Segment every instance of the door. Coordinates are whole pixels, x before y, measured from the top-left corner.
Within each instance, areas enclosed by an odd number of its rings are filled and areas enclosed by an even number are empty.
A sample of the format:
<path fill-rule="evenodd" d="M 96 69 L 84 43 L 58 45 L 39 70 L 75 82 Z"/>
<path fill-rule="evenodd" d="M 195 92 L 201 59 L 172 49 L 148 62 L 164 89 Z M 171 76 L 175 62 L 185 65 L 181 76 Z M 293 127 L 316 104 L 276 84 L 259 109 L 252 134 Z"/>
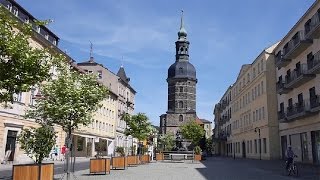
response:
<path fill-rule="evenodd" d="M 307 133 L 301 133 L 301 139 L 302 155 L 302 161 L 305 162 L 309 162 L 309 158 L 308 153 L 309 155 L 308 150 L 308 142 Z"/>
<path fill-rule="evenodd" d="M 242 143 L 242 157 L 245 158 L 246 158 L 246 146 L 244 140 Z"/>
<path fill-rule="evenodd" d="M 5 152 L 8 152 L 6 151 L 11 150 L 11 153 L 8 159 L 8 161 L 13 161 L 14 159 L 15 151 L 16 141 L 17 135 L 17 131 L 14 131 L 8 130 L 7 137 Z"/>
<path fill-rule="evenodd" d="M 313 162 L 316 164 L 320 164 L 320 131 L 312 131 L 311 134 L 312 148 Z"/>
<path fill-rule="evenodd" d="M 281 150 L 282 154 L 282 159 L 286 159 L 286 155 L 287 143 L 287 136 L 281 136 L 281 148 L 282 152 Z"/>
<path fill-rule="evenodd" d="M 290 142 L 293 152 L 298 156 L 296 160 L 300 162 L 302 162 L 302 155 L 303 157 L 301 146 L 302 148 L 301 143 L 301 139 L 300 134 L 293 134 L 295 135 L 290 135 Z"/>

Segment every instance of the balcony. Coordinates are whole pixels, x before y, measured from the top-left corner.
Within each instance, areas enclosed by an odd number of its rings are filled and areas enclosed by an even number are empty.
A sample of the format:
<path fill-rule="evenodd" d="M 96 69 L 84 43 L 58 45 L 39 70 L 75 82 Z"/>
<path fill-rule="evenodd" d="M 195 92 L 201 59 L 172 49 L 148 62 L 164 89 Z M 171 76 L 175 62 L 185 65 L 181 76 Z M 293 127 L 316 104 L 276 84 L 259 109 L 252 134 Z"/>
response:
<path fill-rule="evenodd" d="M 285 122 L 286 120 L 286 115 L 284 111 L 278 111 L 278 120 L 281 122 Z"/>
<path fill-rule="evenodd" d="M 276 84 L 276 89 L 278 94 L 279 92 L 280 96 L 282 94 L 286 94 L 293 89 L 289 88 L 286 88 L 285 86 L 285 82 L 279 82 L 279 80 Z"/>
<path fill-rule="evenodd" d="M 305 50 L 311 45 L 313 41 L 309 39 L 305 38 L 305 32 L 303 31 L 298 31 L 296 35 L 294 35 L 292 39 L 289 42 L 287 47 L 283 49 L 284 57 L 286 59 L 293 59 L 295 58 Z"/>
<path fill-rule="evenodd" d="M 310 39 L 316 39 L 320 38 L 320 19 L 319 21 L 320 16 L 320 12 L 317 12 L 311 19 L 311 21 L 308 27 L 307 25 L 305 30 L 306 32 L 306 37 Z"/>
<path fill-rule="evenodd" d="M 320 111 L 320 99 L 319 95 L 317 95 L 315 96 L 310 98 L 310 111 L 314 113 L 315 112 L 316 112 Z"/>
<path fill-rule="evenodd" d="M 293 106 L 287 108 L 287 122 L 290 121 L 300 118 L 310 115 L 310 106 L 309 101 L 302 101 L 304 102 L 297 103 Z"/>
<path fill-rule="evenodd" d="M 316 77 L 316 75 L 314 74 L 309 74 L 309 73 L 308 69 L 307 64 L 301 64 L 300 68 L 293 71 L 291 73 L 289 76 L 287 74 L 286 78 L 286 82 L 285 87 L 288 88 L 294 88 L 298 87 L 312 79 Z"/>
<path fill-rule="evenodd" d="M 320 72 L 320 51 L 319 51 L 315 54 L 314 54 L 313 58 L 310 60 L 308 60 L 308 73 L 311 74 L 319 74 Z"/>
<path fill-rule="evenodd" d="M 275 61 L 276 67 L 280 68 L 283 67 L 287 66 L 291 61 L 291 59 L 285 59 L 281 53 L 278 53 L 275 57 Z"/>

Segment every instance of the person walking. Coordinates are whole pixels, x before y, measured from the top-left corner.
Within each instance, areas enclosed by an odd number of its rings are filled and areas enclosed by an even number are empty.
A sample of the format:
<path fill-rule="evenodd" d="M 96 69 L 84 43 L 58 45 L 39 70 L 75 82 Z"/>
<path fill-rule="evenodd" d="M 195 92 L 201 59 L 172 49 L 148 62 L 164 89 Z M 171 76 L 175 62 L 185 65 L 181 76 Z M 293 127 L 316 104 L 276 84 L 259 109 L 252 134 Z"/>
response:
<path fill-rule="evenodd" d="M 64 161 L 65 159 L 66 150 L 66 146 L 65 143 L 61 149 L 62 159 L 60 160 Z"/>
<path fill-rule="evenodd" d="M 289 167 L 293 161 L 293 159 L 295 155 L 293 151 L 291 146 L 289 145 L 286 152 L 287 162 L 286 167 L 287 171 Z"/>

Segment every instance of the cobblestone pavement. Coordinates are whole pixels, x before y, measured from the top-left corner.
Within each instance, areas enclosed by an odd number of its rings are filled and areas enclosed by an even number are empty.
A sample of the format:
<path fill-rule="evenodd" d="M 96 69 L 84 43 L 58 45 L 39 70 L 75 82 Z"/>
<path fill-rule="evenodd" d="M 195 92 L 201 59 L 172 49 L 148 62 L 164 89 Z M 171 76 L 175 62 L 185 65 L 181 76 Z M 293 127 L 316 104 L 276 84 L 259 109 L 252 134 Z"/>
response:
<path fill-rule="evenodd" d="M 295 179 L 316 180 L 320 180 L 320 167 L 308 165 L 299 165 L 300 175 L 299 177 L 289 177 L 284 174 L 283 165 L 283 161 L 265 161 L 241 159 L 235 159 L 235 160 L 228 158 L 213 157 L 208 159 L 205 161 L 192 163 L 191 161 L 182 163 L 164 162 L 157 162 L 136 166 L 138 167 L 130 167 L 125 170 L 111 170 L 110 175 L 89 175 L 89 170 L 83 170 L 75 173 L 75 178 L 71 179 L 86 180 L 98 180 L 102 179 L 121 180 L 252 180 L 286 180 Z M 60 179 L 63 175 L 56 175 L 55 178 Z"/>

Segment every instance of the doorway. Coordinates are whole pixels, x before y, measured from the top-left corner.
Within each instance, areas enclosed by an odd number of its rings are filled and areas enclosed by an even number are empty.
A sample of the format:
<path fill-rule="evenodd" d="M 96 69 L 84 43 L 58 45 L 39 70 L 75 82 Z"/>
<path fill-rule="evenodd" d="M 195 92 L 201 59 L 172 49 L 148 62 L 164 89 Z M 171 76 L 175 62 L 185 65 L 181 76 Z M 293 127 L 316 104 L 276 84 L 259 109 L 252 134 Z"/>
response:
<path fill-rule="evenodd" d="M 287 136 L 281 136 L 281 148 L 282 152 L 281 150 L 282 154 L 282 159 L 286 159 L 286 155 L 287 145 Z"/>
<path fill-rule="evenodd" d="M 318 164 L 320 164 L 320 131 L 312 131 L 311 134 L 312 149 L 313 163 Z"/>
<path fill-rule="evenodd" d="M 18 132 L 16 131 L 8 130 L 7 137 L 6 145 L 5 150 L 6 153 L 9 149 L 11 151 L 10 155 L 8 159 L 8 161 L 12 161 L 14 160 L 15 150 L 16 145 L 17 135 Z"/>
<path fill-rule="evenodd" d="M 245 158 L 246 158 L 246 148 L 244 140 L 242 143 L 242 157 Z"/>

